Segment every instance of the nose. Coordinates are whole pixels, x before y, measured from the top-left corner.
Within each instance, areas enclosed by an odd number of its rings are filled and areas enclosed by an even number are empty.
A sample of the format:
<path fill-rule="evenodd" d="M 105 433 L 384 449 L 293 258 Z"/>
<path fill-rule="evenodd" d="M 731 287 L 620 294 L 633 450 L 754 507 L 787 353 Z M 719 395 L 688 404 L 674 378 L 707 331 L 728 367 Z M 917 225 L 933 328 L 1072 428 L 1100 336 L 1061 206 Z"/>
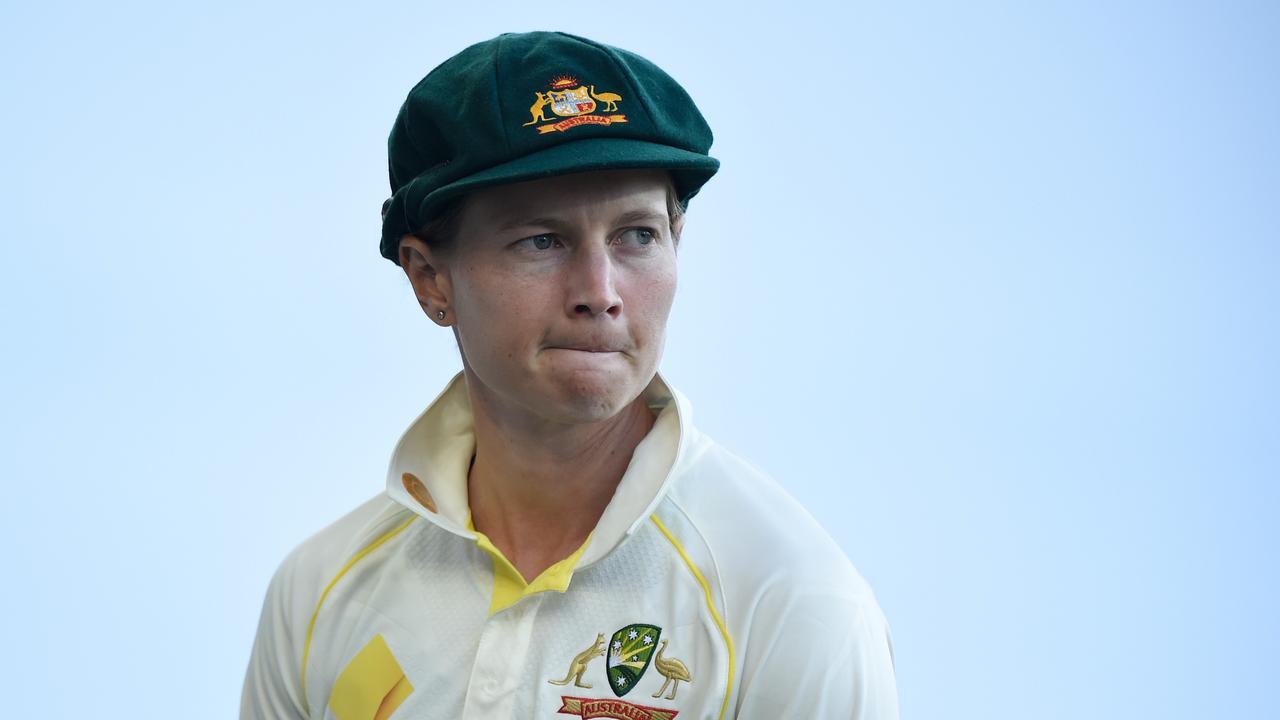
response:
<path fill-rule="evenodd" d="M 574 256 L 569 268 L 569 276 L 567 302 L 569 315 L 598 316 L 605 313 L 614 318 L 621 314 L 623 302 L 617 287 L 617 270 L 614 260 L 605 243 L 584 243 L 575 249 Z"/>

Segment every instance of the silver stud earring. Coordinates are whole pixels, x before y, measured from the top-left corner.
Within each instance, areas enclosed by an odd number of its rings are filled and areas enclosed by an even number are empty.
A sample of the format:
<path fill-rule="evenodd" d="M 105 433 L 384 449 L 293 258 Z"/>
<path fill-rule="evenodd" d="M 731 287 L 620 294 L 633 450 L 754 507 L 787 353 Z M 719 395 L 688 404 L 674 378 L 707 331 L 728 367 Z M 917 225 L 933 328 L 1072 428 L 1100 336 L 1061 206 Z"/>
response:
<path fill-rule="evenodd" d="M 447 313 L 443 310 L 438 310 L 436 314 L 437 319 L 443 321 Z"/>

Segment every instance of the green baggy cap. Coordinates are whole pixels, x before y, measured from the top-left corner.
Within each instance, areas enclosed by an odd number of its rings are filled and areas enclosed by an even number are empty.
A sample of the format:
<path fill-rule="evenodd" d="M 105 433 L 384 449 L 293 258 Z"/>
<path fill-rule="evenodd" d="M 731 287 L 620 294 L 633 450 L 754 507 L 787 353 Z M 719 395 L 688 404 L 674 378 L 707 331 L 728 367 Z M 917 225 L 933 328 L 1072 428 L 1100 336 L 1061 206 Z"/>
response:
<path fill-rule="evenodd" d="M 708 155 L 713 133 L 686 91 L 655 64 L 633 53 L 562 32 L 507 33 L 467 48 L 428 73 L 410 92 L 387 139 L 392 197 L 383 204 L 381 255 L 398 264 L 399 239 L 434 219 L 446 201 L 478 188 L 591 170 L 653 168 L 670 170 L 680 199 L 685 204 L 717 170 L 720 162 Z"/>

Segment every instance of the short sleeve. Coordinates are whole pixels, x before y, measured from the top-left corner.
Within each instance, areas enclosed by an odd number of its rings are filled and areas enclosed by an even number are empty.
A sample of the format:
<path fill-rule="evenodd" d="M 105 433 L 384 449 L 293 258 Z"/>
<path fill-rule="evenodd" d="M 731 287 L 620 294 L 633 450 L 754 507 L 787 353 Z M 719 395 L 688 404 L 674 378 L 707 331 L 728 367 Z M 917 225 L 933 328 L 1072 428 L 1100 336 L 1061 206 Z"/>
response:
<path fill-rule="evenodd" d="M 296 597 L 294 585 L 294 566 L 297 556 L 294 552 L 283 562 L 269 583 L 242 691 L 240 720 L 302 720 L 308 717 L 301 685 L 301 659 L 305 634 L 305 600 Z"/>
<path fill-rule="evenodd" d="M 899 713 L 892 643 L 886 619 L 872 597 L 787 589 L 775 590 L 763 597 L 754 616 L 748 644 L 743 650 L 742 682 L 736 716 L 737 720 L 769 720 L 810 717 L 837 720 L 898 720 Z"/>

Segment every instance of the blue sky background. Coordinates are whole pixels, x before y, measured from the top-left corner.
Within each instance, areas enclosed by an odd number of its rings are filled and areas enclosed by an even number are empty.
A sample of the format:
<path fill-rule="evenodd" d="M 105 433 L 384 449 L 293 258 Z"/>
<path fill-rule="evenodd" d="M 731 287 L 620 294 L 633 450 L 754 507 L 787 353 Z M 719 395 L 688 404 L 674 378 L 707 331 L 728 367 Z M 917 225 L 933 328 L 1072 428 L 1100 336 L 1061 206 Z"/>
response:
<path fill-rule="evenodd" d="M 3 692 L 10 717 L 233 718 L 266 581 L 287 550 L 379 489 L 397 436 L 460 366 L 451 337 L 422 316 L 401 273 L 377 254 L 378 210 L 387 192 L 384 140 L 405 93 L 426 72 L 462 47 L 505 31 L 561 28 L 643 53 L 685 84 L 714 128 L 722 171 L 691 204 L 663 372 L 692 399 L 700 427 L 768 470 L 818 516 L 872 584 L 892 625 L 904 718 L 1275 718 L 1277 569 L 1280 307 L 1280 5 L 1264 2 L 796 2 L 755 7 L 732 3 L 7 3 L 0 7 L 0 234 L 0 364 L 0 536 L 6 549 Z"/>

